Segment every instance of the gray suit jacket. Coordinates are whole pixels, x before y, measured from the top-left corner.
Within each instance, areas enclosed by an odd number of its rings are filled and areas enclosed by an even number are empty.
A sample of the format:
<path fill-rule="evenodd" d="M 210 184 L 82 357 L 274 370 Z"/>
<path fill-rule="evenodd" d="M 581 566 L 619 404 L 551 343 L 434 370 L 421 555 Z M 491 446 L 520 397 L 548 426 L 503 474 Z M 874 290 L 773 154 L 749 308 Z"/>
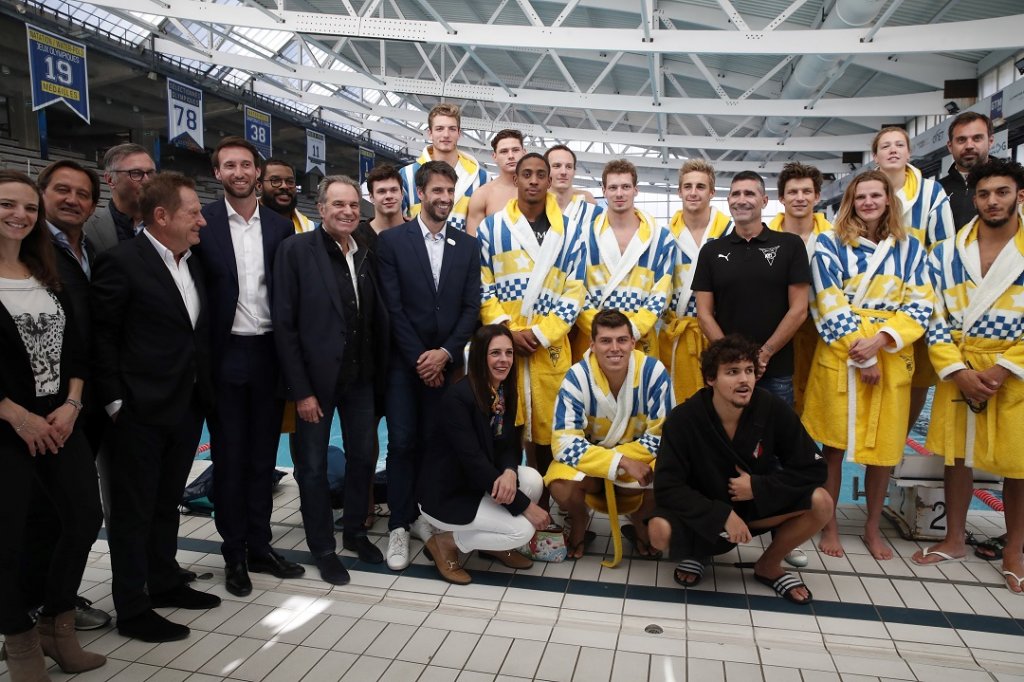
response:
<path fill-rule="evenodd" d="M 90 240 L 96 254 L 103 252 L 117 245 L 119 241 L 115 224 L 108 205 L 96 210 L 86 223 L 84 229 L 86 236 Z"/>

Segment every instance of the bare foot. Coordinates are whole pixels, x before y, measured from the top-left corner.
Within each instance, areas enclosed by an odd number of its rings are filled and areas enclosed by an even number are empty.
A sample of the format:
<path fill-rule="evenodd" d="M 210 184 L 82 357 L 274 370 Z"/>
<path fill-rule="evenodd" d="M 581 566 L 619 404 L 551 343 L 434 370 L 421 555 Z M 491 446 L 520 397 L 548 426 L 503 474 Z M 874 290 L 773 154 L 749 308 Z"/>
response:
<path fill-rule="evenodd" d="M 567 559 L 577 559 L 583 557 L 585 550 L 585 536 L 587 528 L 587 516 L 579 519 L 570 519 L 569 530 L 569 534 L 567 540 Z"/>
<path fill-rule="evenodd" d="M 938 564 L 948 560 L 938 553 L 945 554 L 956 559 L 960 559 L 966 556 L 966 546 L 962 543 L 951 542 L 944 540 L 943 541 L 930 547 L 926 550 L 919 550 L 912 555 L 911 560 L 916 564 L 924 566 Z M 924 554 L 927 550 L 927 556 Z"/>
<path fill-rule="evenodd" d="M 872 556 L 877 560 L 891 560 L 893 556 L 893 552 L 891 546 L 886 542 L 877 529 L 869 531 L 865 529 L 862 540 Z"/>
<path fill-rule="evenodd" d="M 829 556 L 840 558 L 844 556 L 844 550 L 840 541 L 838 531 L 825 529 L 821 534 L 821 538 L 818 547 L 821 552 Z"/>

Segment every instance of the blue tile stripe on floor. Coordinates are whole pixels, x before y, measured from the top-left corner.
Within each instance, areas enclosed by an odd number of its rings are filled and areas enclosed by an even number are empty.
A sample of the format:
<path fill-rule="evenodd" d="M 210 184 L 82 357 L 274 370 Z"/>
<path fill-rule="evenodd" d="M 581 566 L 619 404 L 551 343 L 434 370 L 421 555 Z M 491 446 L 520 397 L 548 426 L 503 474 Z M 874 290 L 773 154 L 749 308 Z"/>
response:
<path fill-rule="evenodd" d="M 915 625 L 1007 635 L 1024 636 L 1024 621 L 1015 618 L 911 608 L 816 600 L 808 607 L 792 604 L 778 597 L 699 590 L 687 590 L 663 587 L 631 585 L 488 571 L 470 570 L 475 584 L 502 587 L 510 587 L 548 592 L 706 606 L 753 611 L 803 614 L 841 619 Z M 341 556 L 342 561 L 349 569 L 373 573 L 431 579 L 439 579 L 433 566 L 412 564 L 402 572 L 392 572 L 383 564 L 365 564 L 352 557 Z M 178 538 L 178 547 L 184 550 L 205 553 L 220 553 L 220 542 L 190 538 Z M 308 551 L 277 549 L 287 559 L 309 565 L 314 562 Z M 99 537 L 105 538 L 105 528 Z"/>

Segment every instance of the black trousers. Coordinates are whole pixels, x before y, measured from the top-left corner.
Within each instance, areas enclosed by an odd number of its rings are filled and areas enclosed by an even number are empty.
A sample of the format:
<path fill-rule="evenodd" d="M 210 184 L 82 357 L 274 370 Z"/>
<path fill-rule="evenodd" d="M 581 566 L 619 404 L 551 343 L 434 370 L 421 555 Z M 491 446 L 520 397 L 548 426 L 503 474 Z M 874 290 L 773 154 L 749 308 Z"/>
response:
<path fill-rule="evenodd" d="M 309 549 L 315 559 L 335 552 L 336 544 L 327 474 L 327 450 L 330 439 L 333 415 L 336 408 L 340 418 L 346 463 L 345 474 L 345 498 L 343 514 L 343 534 L 351 536 L 366 535 L 365 522 L 367 515 L 370 491 L 378 454 L 374 447 L 378 419 L 375 413 L 373 384 L 369 381 L 357 381 L 347 386 L 339 387 L 332 403 L 321 403 L 320 407 L 324 415 L 316 425 L 298 418 L 296 424 L 296 446 L 293 460 L 295 465 L 294 474 L 299 487 L 303 524 Z"/>
<path fill-rule="evenodd" d="M 440 407 L 443 394 L 450 384 L 450 372 L 446 374 L 446 381 L 442 386 L 435 388 L 428 387 L 411 368 L 397 366 L 397 360 L 393 360 L 393 366 L 389 369 L 387 391 L 385 398 L 388 435 L 387 468 L 389 519 L 389 531 L 403 526 L 406 530 L 419 517 L 418 498 L 418 484 L 426 448 L 435 425 L 440 422 Z"/>
<path fill-rule="evenodd" d="M 113 576 L 113 599 L 119 618 L 131 618 L 150 608 L 149 594 L 155 594 L 176 588 L 183 583 L 175 557 L 180 516 L 178 507 L 200 438 L 203 417 L 194 396 L 192 404 L 175 426 L 158 426 L 142 423 L 137 416 L 123 409 L 115 422 L 110 439 L 110 516 L 109 543 Z"/>
<path fill-rule="evenodd" d="M 25 549 L 21 558 L 22 571 L 21 582 L 24 607 L 28 612 L 44 604 L 48 571 L 54 557 L 55 546 L 52 540 L 61 532 L 62 524 L 56 507 L 46 493 L 41 480 L 37 476 L 33 481 L 33 493 L 26 520 Z M 95 462 L 110 420 L 102 409 L 84 411 L 78 418 L 75 429 L 82 432 Z"/>
<path fill-rule="evenodd" d="M 28 630 L 33 624 L 27 613 L 22 585 L 22 553 L 34 553 L 42 545 L 51 558 L 42 561 L 43 591 L 40 601 L 46 614 L 53 615 L 72 609 L 88 557 L 102 520 L 96 469 L 89 447 L 77 426 L 59 452 L 31 457 L 24 442 L 0 441 L 0 478 L 3 482 L 3 493 L 0 497 L 0 517 L 3 521 L 4 538 L 0 545 L 0 634 L 17 634 Z M 59 520 L 56 529 L 32 546 L 27 545 L 27 517 L 35 495 L 40 493 L 46 495 L 45 506 L 52 506 Z M 54 407 L 36 413 L 46 414 Z"/>
<path fill-rule="evenodd" d="M 214 464 L 213 483 L 216 527 L 223 541 L 221 549 L 226 563 L 244 561 L 247 555 L 260 556 L 269 553 L 271 538 L 270 519 L 272 511 L 273 480 L 284 402 L 278 396 L 278 369 L 276 352 L 272 334 L 258 336 L 230 336 L 223 363 L 216 371 L 217 406 L 209 421 L 212 460 Z"/>

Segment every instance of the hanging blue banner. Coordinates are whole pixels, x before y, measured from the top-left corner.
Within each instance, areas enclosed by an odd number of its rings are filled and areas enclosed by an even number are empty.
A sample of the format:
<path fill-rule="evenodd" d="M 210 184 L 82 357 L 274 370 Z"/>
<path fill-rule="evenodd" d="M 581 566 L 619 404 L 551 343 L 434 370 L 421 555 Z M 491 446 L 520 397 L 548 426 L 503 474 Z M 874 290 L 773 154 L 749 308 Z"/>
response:
<path fill-rule="evenodd" d="M 244 137 L 256 147 L 262 157 L 266 159 L 272 157 L 271 126 L 271 115 L 246 105 L 244 109 Z"/>
<path fill-rule="evenodd" d="M 366 175 L 375 167 L 375 151 L 372 149 L 368 149 L 363 147 L 359 147 L 359 181 L 360 185 L 364 184 L 366 179 Z"/>
<path fill-rule="evenodd" d="M 69 108 L 86 122 L 90 122 L 86 52 L 85 45 L 26 24 L 33 112 L 62 100 Z"/>

